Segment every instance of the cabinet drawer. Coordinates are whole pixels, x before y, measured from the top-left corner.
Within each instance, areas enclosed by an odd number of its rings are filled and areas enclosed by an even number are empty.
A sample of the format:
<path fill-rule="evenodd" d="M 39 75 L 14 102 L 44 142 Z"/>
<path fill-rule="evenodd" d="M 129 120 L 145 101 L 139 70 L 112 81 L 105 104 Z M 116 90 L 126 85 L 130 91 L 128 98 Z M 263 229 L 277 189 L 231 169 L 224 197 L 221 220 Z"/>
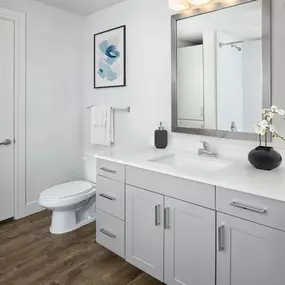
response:
<path fill-rule="evenodd" d="M 285 231 L 285 203 L 278 201 L 265 198 L 237 191 L 235 191 L 223 188 L 217 187 L 216 195 L 216 205 L 217 211 L 225 213 L 271 227 Z"/>
<path fill-rule="evenodd" d="M 114 217 L 99 210 L 97 210 L 96 233 L 96 241 L 100 244 L 125 259 L 125 248 L 124 244 L 125 236 L 124 222 Z"/>
<path fill-rule="evenodd" d="M 124 216 L 125 206 L 125 183 L 121 182 L 107 178 L 98 175 L 96 182 L 96 188 L 97 194 L 96 205 L 97 209 L 101 210 L 118 218 L 124 220 L 125 214 Z"/>
<path fill-rule="evenodd" d="M 109 161 L 100 159 L 98 159 L 97 162 L 97 174 L 98 174 L 102 176 L 110 178 L 118 181 L 125 182 L 125 165 Z"/>
<path fill-rule="evenodd" d="M 198 205 L 212 209 L 215 209 L 215 186 L 210 185 L 176 177 L 155 172 L 134 167 L 126 166 L 126 183 L 129 185 L 134 186 L 148 190 L 160 194 L 178 199 Z"/>

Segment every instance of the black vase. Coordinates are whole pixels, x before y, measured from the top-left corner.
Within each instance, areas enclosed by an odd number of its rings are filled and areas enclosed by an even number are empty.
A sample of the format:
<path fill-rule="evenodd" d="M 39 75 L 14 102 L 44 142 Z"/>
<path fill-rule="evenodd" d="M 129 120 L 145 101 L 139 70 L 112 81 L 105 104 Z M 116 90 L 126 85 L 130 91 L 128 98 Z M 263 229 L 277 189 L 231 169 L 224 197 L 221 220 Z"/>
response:
<path fill-rule="evenodd" d="M 278 167 L 279 167 L 282 162 L 282 157 L 278 152 L 273 149 L 273 147 L 269 147 L 259 146 L 251 151 L 248 156 L 249 161 L 254 167 L 258 169 L 270 171 Z"/>

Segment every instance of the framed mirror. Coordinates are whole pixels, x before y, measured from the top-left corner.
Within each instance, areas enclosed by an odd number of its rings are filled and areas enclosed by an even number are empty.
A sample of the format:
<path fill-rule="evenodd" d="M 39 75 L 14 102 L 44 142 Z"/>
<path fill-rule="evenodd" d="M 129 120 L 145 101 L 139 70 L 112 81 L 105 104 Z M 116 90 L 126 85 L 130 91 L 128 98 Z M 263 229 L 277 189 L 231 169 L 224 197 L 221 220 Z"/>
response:
<path fill-rule="evenodd" d="M 175 132 L 247 140 L 256 140 L 255 126 L 262 118 L 262 109 L 270 107 L 271 103 L 271 0 L 228 0 L 220 1 L 212 0 L 211 4 L 203 6 L 197 9 L 190 9 L 183 13 L 172 16 L 172 131 Z"/>

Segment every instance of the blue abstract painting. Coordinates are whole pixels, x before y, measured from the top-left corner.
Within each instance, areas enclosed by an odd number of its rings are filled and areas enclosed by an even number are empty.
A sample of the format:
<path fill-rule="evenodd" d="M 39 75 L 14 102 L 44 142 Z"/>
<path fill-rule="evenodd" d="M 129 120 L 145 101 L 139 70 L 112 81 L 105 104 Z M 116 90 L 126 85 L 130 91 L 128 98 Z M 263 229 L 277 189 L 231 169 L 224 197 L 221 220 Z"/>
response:
<path fill-rule="evenodd" d="M 125 26 L 117 28 L 103 32 L 94 36 L 94 40 L 95 56 L 94 58 L 95 62 L 94 87 L 97 88 L 118 87 L 126 85 L 125 57 Z"/>

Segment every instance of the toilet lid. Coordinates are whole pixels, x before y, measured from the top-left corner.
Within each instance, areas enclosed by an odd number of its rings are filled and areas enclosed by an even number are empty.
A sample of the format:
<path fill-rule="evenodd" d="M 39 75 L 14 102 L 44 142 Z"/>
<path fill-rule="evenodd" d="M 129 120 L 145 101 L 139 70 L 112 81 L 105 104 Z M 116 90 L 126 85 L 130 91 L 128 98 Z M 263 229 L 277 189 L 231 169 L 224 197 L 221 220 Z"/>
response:
<path fill-rule="evenodd" d="M 95 184 L 92 183 L 87 181 L 75 181 L 66 183 L 58 185 L 57 185 L 48 189 L 41 193 L 41 198 L 44 199 L 58 199 L 65 198 L 73 196 L 79 196 L 87 193 L 94 189 L 95 185 Z"/>

